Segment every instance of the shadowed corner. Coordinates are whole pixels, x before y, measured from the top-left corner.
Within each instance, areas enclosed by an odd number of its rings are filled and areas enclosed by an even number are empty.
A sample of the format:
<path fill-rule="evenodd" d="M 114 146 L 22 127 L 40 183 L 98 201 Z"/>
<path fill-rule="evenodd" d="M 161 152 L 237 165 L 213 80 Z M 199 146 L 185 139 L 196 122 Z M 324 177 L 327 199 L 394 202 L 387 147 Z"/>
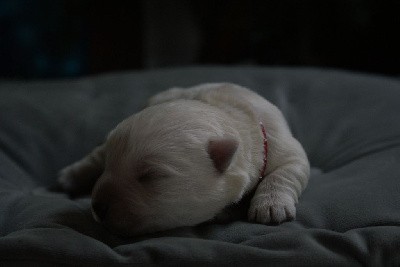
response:
<path fill-rule="evenodd" d="M 204 225 L 209 224 L 226 224 L 235 221 L 247 221 L 247 215 L 251 200 L 254 194 L 255 189 L 245 195 L 238 203 L 233 203 L 227 206 L 211 220 L 203 223 Z"/>

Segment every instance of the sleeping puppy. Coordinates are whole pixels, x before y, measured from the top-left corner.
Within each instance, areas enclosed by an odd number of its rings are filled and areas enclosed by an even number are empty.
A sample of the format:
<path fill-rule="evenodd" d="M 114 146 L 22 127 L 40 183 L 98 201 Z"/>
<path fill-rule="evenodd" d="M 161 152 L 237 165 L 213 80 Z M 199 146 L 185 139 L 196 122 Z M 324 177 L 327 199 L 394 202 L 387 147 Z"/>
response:
<path fill-rule="evenodd" d="M 187 89 L 174 88 L 161 93 L 150 99 L 148 108 L 127 118 L 109 133 L 106 141 L 83 159 L 65 168 L 60 172 L 59 181 L 64 190 L 72 194 L 92 190 L 92 212 L 95 219 L 111 230 L 123 235 L 129 236 L 179 227 L 195 225 L 210 220 L 220 213 L 225 207 L 240 200 L 250 192 L 254 192 L 248 212 L 248 220 L 262 224 L 279 223 L 294 219 L 296 211 L 295 204 L 308 181 L 309 173 L 309 161 L 300 143 L 293 137 L 283 116 L 277 107 L 255 93 L 238 85 L 223 83 L 203 84 Z"/>

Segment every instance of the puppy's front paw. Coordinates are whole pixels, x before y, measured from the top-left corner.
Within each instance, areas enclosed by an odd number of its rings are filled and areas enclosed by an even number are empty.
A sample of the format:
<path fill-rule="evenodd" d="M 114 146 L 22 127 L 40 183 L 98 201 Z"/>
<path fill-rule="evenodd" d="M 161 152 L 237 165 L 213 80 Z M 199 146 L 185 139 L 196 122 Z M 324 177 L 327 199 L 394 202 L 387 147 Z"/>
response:
<path fill-rule="evenodd" d="M 291 197 L 286 194 L 278 194 L 259 194 L 253 197 L 249 208 L 248 217 L 249 221 L 265 224 L 272 223 L 281 223 L 285 221 L 290 221 L 294 219 L 296 215 L 295 201 Z"/>

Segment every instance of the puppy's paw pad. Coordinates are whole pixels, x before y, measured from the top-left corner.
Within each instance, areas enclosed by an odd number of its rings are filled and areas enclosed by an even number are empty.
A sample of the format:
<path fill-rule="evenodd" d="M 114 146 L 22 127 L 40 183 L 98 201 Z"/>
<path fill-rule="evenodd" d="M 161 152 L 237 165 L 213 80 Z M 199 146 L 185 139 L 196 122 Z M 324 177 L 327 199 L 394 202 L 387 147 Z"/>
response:
<path fill-rule="evenodd" d="M 265 224 L 272 223 L 281 223 L 285 221 L 290 221 L 295 219 L 296 214 L 296 210 L 295 206 L 294 201 L 278 201 L 280 200 L 272 201 L 268 197 L 264 198 L 258 197 L 252 200 L 249 211 L 248 216 L 249 221 Z"/>

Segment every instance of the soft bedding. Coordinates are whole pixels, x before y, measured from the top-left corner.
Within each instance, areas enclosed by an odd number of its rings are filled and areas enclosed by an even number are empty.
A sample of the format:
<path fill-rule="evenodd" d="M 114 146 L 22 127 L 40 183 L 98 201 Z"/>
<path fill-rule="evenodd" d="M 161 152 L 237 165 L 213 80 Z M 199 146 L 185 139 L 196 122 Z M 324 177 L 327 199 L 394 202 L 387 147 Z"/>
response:
<path fill-rule="evenodd" d="M 0 266 L 109 266 L 164 265 L 183 266 L 188 265 L 251 266 L 400 266 L 400 80 L 363 74 L 330 70 L 244 67 L 200 67 L 191 68 L 109 74 L 81 79 L 27 82 L 19 81 L 0 83 Z M 58 170 L 87 154 L 91 149 L 103 141 L 108 131 L 125 117 L 141 109 L 150 95 L 173 86 L 188 86 L 200 83 L 223 81 L 234 82 L 253 89 L 278 106 L 283 112 L 295 136 L 303 145 L 309 157 L 312 167 L 311 179 L 297 206 L 297 217 L 295 221 L 284 223 L 278 226 L 248 223 L 244 217 L 225 223 L 207 223 L 194 227 L 186 227 L 133 238 L 118 237 L 108 232 L 90 216 L 90 197 L 71 199 L 65 194 L 56 190 L 56 179 Z"/>

